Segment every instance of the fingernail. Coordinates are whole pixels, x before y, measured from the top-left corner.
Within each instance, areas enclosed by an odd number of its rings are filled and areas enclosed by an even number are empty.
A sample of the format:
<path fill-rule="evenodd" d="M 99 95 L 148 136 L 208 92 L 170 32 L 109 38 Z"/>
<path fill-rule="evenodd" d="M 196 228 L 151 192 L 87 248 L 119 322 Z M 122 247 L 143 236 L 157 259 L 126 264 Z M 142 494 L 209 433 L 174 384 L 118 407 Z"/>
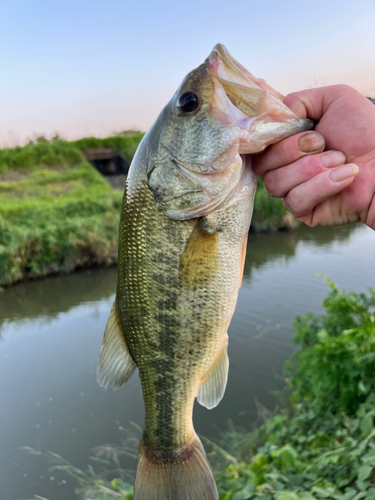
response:
<path fill-rule="evenodd" d="M 347 179 L 357 174 L 359 170 L 358 166 L 355 164 L 349 164 L 341 166 L 340 166 L 331 171 L 330 175 L 330 179 L 334 182 L 339 182 Z"/>
<path fill-rule="evenodd" d="M 321 155 L 320 160 L 323 167 L 327 168 L 336 167 L 345 163 L 346 158 L 344 154 L 345 153 L 343 153 L 339 151 L 331 151 Z"/>
<path fill-rule="evenodd" d="M 298 147 L 301 152 L 309 153 L 320 150 L 324 145 L 325 142 L 323 137 L 319 134 L 315 132 L 309 132 L 300 138 L 298 142 Z"/>

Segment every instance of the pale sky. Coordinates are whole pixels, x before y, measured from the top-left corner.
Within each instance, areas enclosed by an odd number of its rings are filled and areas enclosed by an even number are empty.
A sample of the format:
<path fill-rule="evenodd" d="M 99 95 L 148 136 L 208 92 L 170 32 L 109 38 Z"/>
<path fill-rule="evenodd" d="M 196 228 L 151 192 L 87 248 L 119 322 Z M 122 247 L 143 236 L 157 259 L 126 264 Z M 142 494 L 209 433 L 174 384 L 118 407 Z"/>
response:
<path fill-rule="evenodd" d="M 126 0 L 0 0 L 0 146 L 22 144 L 30 137 L 41 134 L 51 137 L 57 132 L 68 140 L 90 135 L 103 136 L 129 128 L 147 130 L 188 72 L 203 62 L 217 42 L 223 43 L 237 60 L 256 76 L 263 78 L 277 90 L 285 94 L 310 87 L 343 83 L 353 86 L 366 96 L 375 97 L 375 0 L 260 0 L 243 1 L 191 0 L 187 2 Z"/>

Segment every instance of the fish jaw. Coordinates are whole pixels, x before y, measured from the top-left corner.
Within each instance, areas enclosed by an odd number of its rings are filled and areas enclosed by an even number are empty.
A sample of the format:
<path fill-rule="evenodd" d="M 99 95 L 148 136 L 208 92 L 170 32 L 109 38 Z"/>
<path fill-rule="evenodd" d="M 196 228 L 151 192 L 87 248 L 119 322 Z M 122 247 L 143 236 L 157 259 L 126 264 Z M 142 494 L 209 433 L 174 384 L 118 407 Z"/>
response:
<path fill-rule="evenodd" d="M 252 168 L 251 155 L 246 156 L 237 154 L 232 163 L 228 166 L 224 172 L 212 174 L 197 174 L 190 171 L 182 165 L 178 165 L 185 176 L 194 180 L 196 185 L 202 186 L 202 194 L 205 198 L 201 205 L 188 207 L 176 207 L 176 200 L 172 200 L 172 207 L 166 205 L 164 210 L 167 216 L 176 220 L 188 220 L 193 218 L 200 217 L 221 209 L 227 205 L 236 195 L 240 191 L 251 185 L 256 186 L 256 176 Z"/>
<path fill-rule="evenodd" d="M 206 61 L 210 74 L 212 75 L 216 92 L 211 103 L 212 110 L 223 108 L 223 100 L 221 87 L 233 105 L 241 112 L 241 116 L 232 112 L 231 116 L 236 122 L 236 126 L 241 128 L 239 154 L 252 154 L 259 153 L 270 145 L 299 132 L 312 129 L 315 125 L 312 120 L 297 117 L 283 102 L 284 96 L 273 89 L 263 79 L 257 79 L 233 58 L 222 44 L 217 44 Z M 228 119 L 221 119 L 223 125 L 228 125 Z M 219 114 L 214 112 L 215 118 L 220 120 Z M 228 113 L 224 113 L 227 118 Z"/>
<path fill-rule="evenodd" d="M 232 58 L 224 46 L 218 44 L 204 63 L 188 74 L 158 119 L 158 133 L 155 142 L 157 146 L 148 161 L 147 182 L 153 194 L 158 210 L 173 219 L 182 220 L 204 216 L 225 207 L 244 185 L 245 170 L 244 155 L 260 153 L 268 146 L 296 133 L 313 128 L 313 122 L 296 116 L 282 101 L 283 96 L 275 91 L 262 80 L 256 78 Z M 194 95 L 198 104 L 191 112 L 183 110 L 180 105 L 180 99 L 187 95 Z"/>

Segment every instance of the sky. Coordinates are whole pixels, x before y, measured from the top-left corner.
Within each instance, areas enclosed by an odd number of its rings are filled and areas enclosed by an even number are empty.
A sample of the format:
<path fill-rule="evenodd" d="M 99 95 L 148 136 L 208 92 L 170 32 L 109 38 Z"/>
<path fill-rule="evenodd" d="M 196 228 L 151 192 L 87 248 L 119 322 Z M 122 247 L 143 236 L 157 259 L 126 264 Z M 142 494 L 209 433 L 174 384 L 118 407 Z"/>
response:
<path fill-rule="evenodd" d="M 312 1 L 290 0 L 233 0 L 229 1 L 203 0 L 175 1 L 105 0 L 0 0 L 0 147 L 21 144 L 41 134 L 49 138 L 56 134 L 69 140 L 90 135 L 101 137 L 128 129 L 147 130 L 170 99 L 186 74 L 204 61 L 216 43 L 223 43 L 237 60 L 256 76 L 264 79 L 277 90 L 284 94 L 307 88 L 342 83 L 351 85 L 366 96 L 375 97 L 375 0 L 316 0 Z"/>

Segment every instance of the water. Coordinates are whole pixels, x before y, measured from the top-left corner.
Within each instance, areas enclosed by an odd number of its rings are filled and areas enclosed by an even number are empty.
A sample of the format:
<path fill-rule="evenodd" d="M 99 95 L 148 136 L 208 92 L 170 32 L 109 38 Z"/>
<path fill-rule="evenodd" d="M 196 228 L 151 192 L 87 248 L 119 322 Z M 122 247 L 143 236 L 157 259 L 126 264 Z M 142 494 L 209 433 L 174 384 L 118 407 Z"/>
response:
<path fill-rule="evenodd" d="M 27 453 L 19 447 L 28 446 L 38 450 L 51 450 L 84 470 L 91 459 L 93 447 L 107 443 L 119 444 L 132 422 L 143 426 L 143 404 L 139 379 L 136 374 L 120 391 L 114 393 L 100 388 L 95 380 L 96 364 L 104 327 L 113 301 L 116 282 L 116 269 L 110 268 L 84 272 L 17 285 L 0 293 L 0 415 L 0 500 L 19 500 L 30 499 L 37 495 L 53 500 L 72 500 L 76 498 L 73 492 L 74 481 L 59 471 L 50 472 L 43 457 Z M 354 227 L 306 229 L 297 232 L 266 235 L 250 235 L 243 284 L 240 291 L 237 309 L 229 330 L 230 374 L 225 398 L 216 409 L 209 411 L 197 404 L 194 413 L 195 426 L 199 434 L 209 437 L 217 436 L 217 428 L 224 429 L 229 418 L 242 427 L 248 427 L 256 416 L 254 397 L 270 409 L 275 401 L 269 392 L 283 387 L 282 364 L 294 351 L 291 321 L 296 314 L 321 311 L 321 303 L 327 292 L 327 286 L 319 274 L 323 273 L 344 289 L 358 291 L 375 285 L 375 233 L 366 227 Z"/>

